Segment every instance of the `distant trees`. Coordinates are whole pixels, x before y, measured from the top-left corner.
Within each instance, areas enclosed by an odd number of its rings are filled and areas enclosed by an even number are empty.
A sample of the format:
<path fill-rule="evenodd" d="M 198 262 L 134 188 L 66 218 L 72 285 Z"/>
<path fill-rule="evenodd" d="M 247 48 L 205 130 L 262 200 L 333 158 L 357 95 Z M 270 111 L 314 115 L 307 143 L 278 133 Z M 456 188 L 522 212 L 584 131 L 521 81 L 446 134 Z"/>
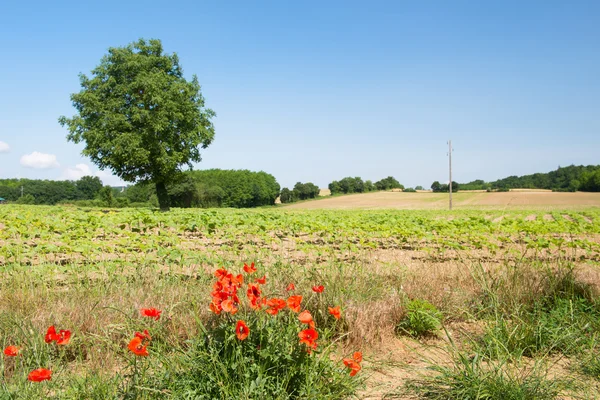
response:
<path fill-rule="evenodd" d="M 23 196 L 28 198 L 19 201 L 28 204 L 43 204 L 52 205 L 60 202 L 80 200 L 90 200 L 96 198 L 103 185 L 99 177 L 85 176 L 76 181 L 58 181 L 42 180 L 20 179 L 6 179 L 0 180 L 0 196 L 10 201 L 18 201 L 21 199 L 21 186 L 23 189 Z"/>
<path fill-rule="evenodd" d="M 585 191 L 600 191 L 600 185 L 595 178 L 600 170 L 600 166 L 576 166 L 572 165 L 567 167 L 560 167 L 556 170 L 545 173 L 537 173 L 529 175 L 519 176 L 511 176 L 491 182 L 486 182 L 482 180 L 475 180 L 465 184 L 461 184 L 461 190 L 493 190 L 504 191 L 515 188 L 534 189 L 544 189 L 556 191 L 568 191 L 573 192 L 578 190 Z"/>
<path fill-rule="evenodd" d="M 434 181 L 431 186 L 431 190 L 436 193 L 441 192 L 449 192 L 449 185 L 447 184 L 442 184 L 438 181 Z M 452 192 L 456 192 L 459 190 L 459 186 L 461 186 L 456 182 L 452 181 Z"/>
<path fill-rule="evenodd" d="M 404 186 L 397 181 L 394 177 L 390 176 L 388 176 L 388 177 L 376 182 L 375 183 L 375 187 L 379 190 L 404 189 Z"/>
<path fill-rule="evenodd" d="M 420 190 L 424 190 L 423 186 L 419 185 L 418 184 L 415 188 L 416 191 Z"/>
<path fill-rule="evenodd" d="M 331 182 L 328 186 L 332 195 L 337 194 L 363 193 L 378 190 L 403 189 L 405 187 L 397 181 L 394 177 L 390 176 L 374 183 L 370 180 L 364 181 L 359 177 L 347 177 L 340 180 Z"/>
<path fill-rule="evenodd" d="M 318 197 L 320 192 L 320 188 L 311 182 L 305 183 L 297 182 L 292 190 L 284 187 L 281 191 L 280 199 L 281 203 L 289 203 L 301 200 L 313 199 Z"/>

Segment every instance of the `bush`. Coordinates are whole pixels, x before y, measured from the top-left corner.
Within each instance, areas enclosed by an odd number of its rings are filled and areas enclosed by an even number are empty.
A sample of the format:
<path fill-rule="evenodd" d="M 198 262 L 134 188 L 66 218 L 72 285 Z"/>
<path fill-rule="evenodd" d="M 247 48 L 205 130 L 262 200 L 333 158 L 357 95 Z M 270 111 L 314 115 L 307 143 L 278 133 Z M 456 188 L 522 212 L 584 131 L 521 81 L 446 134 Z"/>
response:
<path fill-rule="evenodd" d="M 418 337 L 430 335 L 432 334 L 440 328 L 443 316 L 441 312 L 433 305 L 425 300 L 415 299 L 408 303 L 406 307 L 407 311 L 406 315 L 403 320 L 399 323 L 397 330 L 414 337 Z"/>

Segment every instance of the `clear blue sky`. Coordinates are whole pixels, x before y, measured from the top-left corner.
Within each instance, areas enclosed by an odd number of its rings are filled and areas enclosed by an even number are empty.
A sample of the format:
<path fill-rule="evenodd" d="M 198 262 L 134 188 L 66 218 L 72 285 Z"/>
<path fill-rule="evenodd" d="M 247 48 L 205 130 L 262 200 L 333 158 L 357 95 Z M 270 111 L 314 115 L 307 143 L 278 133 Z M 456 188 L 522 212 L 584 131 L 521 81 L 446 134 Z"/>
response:
<path fill-rule="evenodd" d="M 547 171 L 571 164 L 600 164 L 600 1 L 300 1 L 216 1 L 140 2 L 122 1 L 91 2 L 4 2 L 0 14 L 0 176 L 57 179 L 98 172 L 89 160 L 80 156 L 81 146 L 66 141 L 66 130 L 57 123 L 58 116 L 74 114 L 68 95 L 79 90 L 78 72 L 88 74 L 110 47 L 125 45 L 141 37 L 162 39 L 166 52 L 177 52 L 187 76 L 198 75 L 208 106 L 216 111 L 216 140 L 203 154 L 203 161 L 196 168 L 226 168 L 263 170 L 273 174 L 284 187 L 309 180 L 324 188 L 331 180 L 353 175 L 374 181 L 392 174 L 407 186 L 429 186 L 433 180 L 447 181 L 446 140 L 453 139 L 454 180 L 462 182 Z M 118 182 L 105 174 L 101 174 L 107 184 Z"/>

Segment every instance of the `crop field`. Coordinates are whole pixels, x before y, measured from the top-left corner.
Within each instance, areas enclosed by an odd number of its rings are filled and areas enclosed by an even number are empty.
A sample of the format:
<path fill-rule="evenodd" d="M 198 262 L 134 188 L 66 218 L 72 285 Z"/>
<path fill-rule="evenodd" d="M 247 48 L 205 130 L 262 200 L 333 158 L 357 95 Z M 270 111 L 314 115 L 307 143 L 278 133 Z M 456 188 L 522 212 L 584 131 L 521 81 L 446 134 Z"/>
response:
<path fill-rule="evenodd" d="M 535 209 L 539 210 L 544 209 L 583 209 L 595 207 L 600 208 L 600 193 L 584 192 L 572 193 L 528 190 L 526 191 L 512 190 L 508 192 L 459 192 L 453 194 L 453 206 L 457 209 L 524 209 L 528 210 Z M 387 191 L 319 198 L 319 201 L 310 201 L 287 205 L 285 206 L 292 209 L 430 209 L 443 210 L 448 208 L 448 195 L 443 193 L 419 192 L 415 193 Z M 321 190 L 321 196 L 329 196 L 329 190 Z"/>
<path fill-rule="evenodd" d="M 291 283 L 311 311 L 322 339 L 312 354 L 304 352 L 301 359 L 338 383 L 337 392 L 280 392 L 272 398 L 450 399 L 471 398 L 555 399 L 600 397 L 600 209 L 591 207 L 598 197 L 587 197 L 576 207 L 520 207 L 469 209 L 463 206 L 480 194 L 457 196 L 459 210 L 298 210 L 354 197 L 346 196 L 270 209 L 241 210 L 221 209 L 175 209 L 166 214 L 146 209 L 88 209 L 73 207 L 0 205 L 0 346 L 20 346 L 20 356 L 0 358 L 0 399 L 232 398 L 228 378 L 237 369 L 249 385 L 236 398 L 268 398 L 269 382 L 255 377 L 252 368 L 236 360 L 213 379 L 207 364 L 222 366 L 222 361 L 198 350 L 213 340 L 208 328 L 217 322 L 210 307 L 218 268 L 245 275 L 244 264 L 256 264 L 258 277 L 267 277 L 261 289 L 270 296 L 284 296 Z M 127 349 L 134 332 L 147 330 L 152 337 L 148 357 L 136 357 Z M 362 353 L 362 368 L 356 376 L 349 377 L 341 360 L 359 349 Z M 71 331 L 65 347 L 43 340 L 49 326 Z M 27 373 L 41 367 L 53 370 L 52 380 L 38 386 L 27 381 Z M 150 308 L 162 310 L 156 319 L 140 317 L 140 310 Z M 283 365 L 291 360 L 290 355 L 269 353 L 260 360 L 275 357 Z M 341 319 L 333 319 L 327 309 L 335 305 L 341 308 Z M 309 390 L 317 390 L 316 377 L 305 376 Z M 271 327 L 271 339 L 288 334 Z M 266 351 L 262 342 L 251 347 L 254 352 Z M 409 197 L 433 194 L 389 193 Z M 204 387 L 216 392 L 202 397 Z M 274 318 L 288 318 L 283 312 Z"/>

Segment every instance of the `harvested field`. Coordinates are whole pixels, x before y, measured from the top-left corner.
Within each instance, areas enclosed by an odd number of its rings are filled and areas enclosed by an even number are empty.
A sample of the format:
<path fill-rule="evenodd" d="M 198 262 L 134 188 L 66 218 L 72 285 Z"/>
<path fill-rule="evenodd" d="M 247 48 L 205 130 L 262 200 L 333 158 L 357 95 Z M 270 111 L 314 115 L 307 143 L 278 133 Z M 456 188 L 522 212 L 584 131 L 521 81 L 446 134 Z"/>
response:
<path fill-rule="evenodd" d="M 510 192 L 460 192 L 453 194 L 453 206 L 457 209 L 541 209 L 550 210 L 554 208 L 565 209 L 583 209 L 593 207 L 600 207 L 600 193 L 586 193 L 582 192 L 572 193 L 541 191 L 512 191 Z M 329 198 L 325 197 L 316 201 L 303 202 L 284 206 L 291 209 L 444 209 L 448 209 L 448 195 L 444 194 L 428 192 L 409 193 L 399 192 L 374 192 L 370 193 L 336 196 Z"/>

